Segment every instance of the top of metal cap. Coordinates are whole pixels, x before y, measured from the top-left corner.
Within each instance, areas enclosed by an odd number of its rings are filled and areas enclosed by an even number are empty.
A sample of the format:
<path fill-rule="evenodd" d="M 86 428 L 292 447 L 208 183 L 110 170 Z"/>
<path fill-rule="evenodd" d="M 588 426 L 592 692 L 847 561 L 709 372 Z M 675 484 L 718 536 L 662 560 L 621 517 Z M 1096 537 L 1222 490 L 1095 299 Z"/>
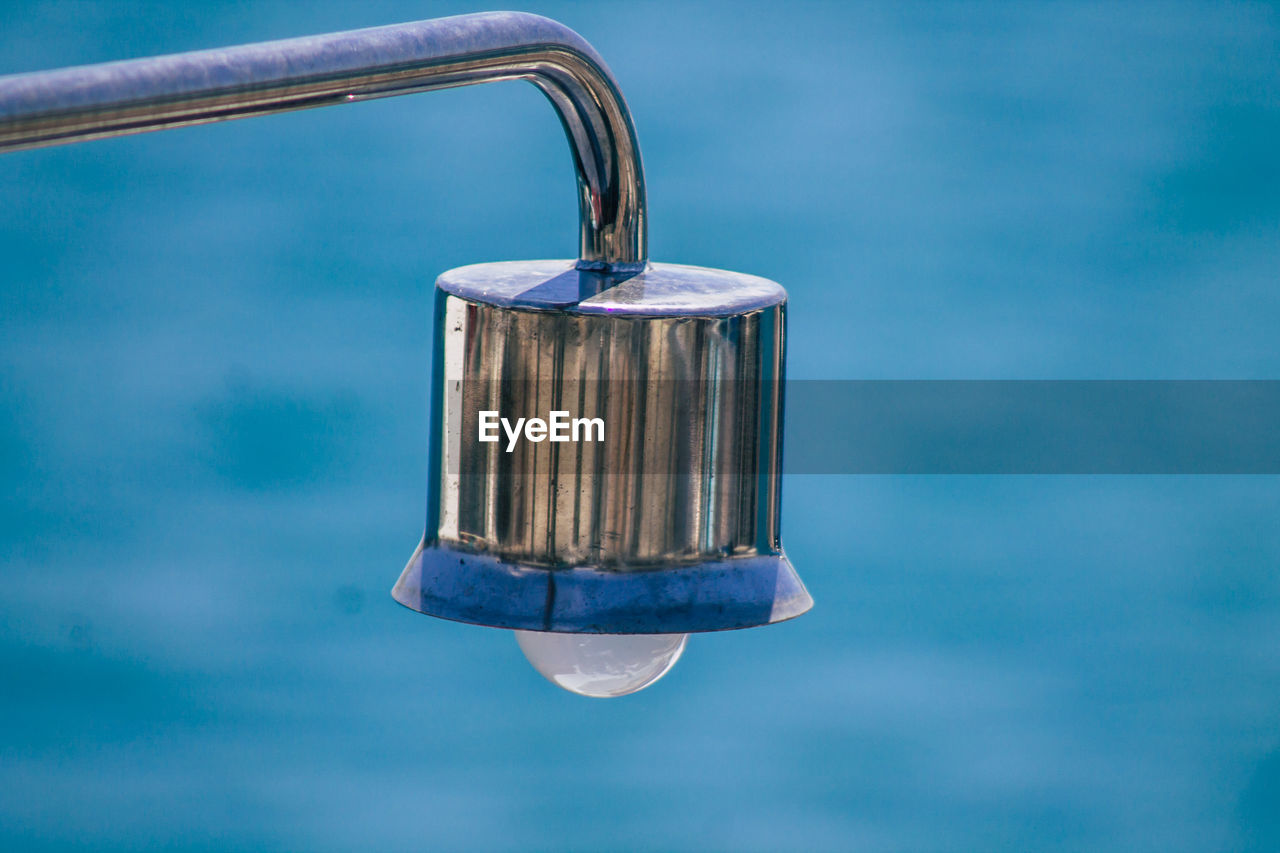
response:
<path fill-rule="evenodd" d="M 775 305 L 786 300 L 786 291 L 776 282 L 756 276 L 723 270 L 684 265 L 652 263 L 637 272 L 611 272 L 583 269 L 573 259 L 482 263 L 448 270 L 438 278 L 437 286 L 445 292 L 471 301 L 525 310 L 557 311 L 576 314 L 636 316 L 732 316 Z"/>

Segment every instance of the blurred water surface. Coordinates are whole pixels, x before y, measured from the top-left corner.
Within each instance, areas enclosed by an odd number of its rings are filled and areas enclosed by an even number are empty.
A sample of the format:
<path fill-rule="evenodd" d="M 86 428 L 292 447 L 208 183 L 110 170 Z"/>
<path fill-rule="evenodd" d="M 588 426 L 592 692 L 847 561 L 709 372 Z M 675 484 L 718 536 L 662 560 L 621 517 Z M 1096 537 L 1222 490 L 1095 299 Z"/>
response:
<path fill-rule="evenodd" d="M 1280 484 L 1274 477 L 789 477 L 784 539 L 819 604 L 808 617 L 772 628 L 692 638 L 685 659 L 659 687 L 620 701 L 588 701 L 554 689 L 526 665 L 507 632 L 443 623 L 399 609 L 386 593 L 422 531 L 430 287 L 436 273 L 464 262 L 571 255 L 577 210 L 560 126 L 533 87 L 506 83 L 0 157 L 0 846 L 5 849 L 344 850 L 1185 850 L 1280 849 Z M 579 29 L 611 63 L 635 112 L 648 171 L 654 258 L 766 274 L 791 291 L 790 375 L 799 378 L 1280 378 L 1280 62 L 1280 18 L 1270 5 L 582 5 L 526 3 Z M 6 7 L 1 73 L 404 21 L 479 9 L 470 3 L 280 3 L 21 2 Z"/>

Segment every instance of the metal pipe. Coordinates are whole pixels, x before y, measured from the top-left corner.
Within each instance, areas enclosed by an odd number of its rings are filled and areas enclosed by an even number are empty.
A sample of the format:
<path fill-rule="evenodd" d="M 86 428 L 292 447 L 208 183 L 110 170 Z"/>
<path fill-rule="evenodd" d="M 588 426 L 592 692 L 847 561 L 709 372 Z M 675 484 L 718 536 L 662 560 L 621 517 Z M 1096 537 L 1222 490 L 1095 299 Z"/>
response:
<path fill-rule="evenodd" d="M 647 225 L 643 171 L 634 127 L 627 105 L 603 59 L 578 34 L 553 20 L 525 13 L 494 12 L 119 62 L 0 77 L 0 151 L 18 150 L 499 80 L 522 79 L 532 82 L 547 96 L 559 114 L 574 155 L 580 206 L 580 267 L 591 269 L 641 269 L 647 258 Z"/>

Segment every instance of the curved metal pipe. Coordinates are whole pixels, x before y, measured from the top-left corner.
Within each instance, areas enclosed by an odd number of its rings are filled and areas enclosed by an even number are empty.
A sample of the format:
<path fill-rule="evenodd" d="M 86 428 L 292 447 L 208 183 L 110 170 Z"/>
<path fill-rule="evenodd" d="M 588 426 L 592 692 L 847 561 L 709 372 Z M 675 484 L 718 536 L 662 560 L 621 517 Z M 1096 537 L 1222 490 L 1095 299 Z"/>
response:
<path fill-rule="evenodd" d="M 647 259 L 646 204 L 642 165 L 634 127 L 627 105 L 603 59 L 578 34 L 553 20 L 525 13 L 493 12 L 135 60 L 0 77 L 0 151 L 16 150 L 499 80 L 526 79 L 538 87 L 557 109 L 573 152 L 579 188 L 581 267 L 596 269 L 638 269 Z"/>

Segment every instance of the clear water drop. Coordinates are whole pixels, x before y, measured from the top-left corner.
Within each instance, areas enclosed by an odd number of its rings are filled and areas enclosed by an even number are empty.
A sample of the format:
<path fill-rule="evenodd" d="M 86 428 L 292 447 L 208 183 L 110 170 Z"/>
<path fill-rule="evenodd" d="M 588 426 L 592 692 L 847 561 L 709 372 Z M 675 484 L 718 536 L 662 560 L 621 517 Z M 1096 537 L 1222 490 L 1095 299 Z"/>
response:
<path fill-rule="evenodd" d="M 549 681 L 571 692 L 590 697 L 616 697 L 636 692 L 653 684 L 666 674 L 683 654 L 688 634 L 580 634 L 524 631 L 516 630 L 516 639 L 527 660 Z"/>

